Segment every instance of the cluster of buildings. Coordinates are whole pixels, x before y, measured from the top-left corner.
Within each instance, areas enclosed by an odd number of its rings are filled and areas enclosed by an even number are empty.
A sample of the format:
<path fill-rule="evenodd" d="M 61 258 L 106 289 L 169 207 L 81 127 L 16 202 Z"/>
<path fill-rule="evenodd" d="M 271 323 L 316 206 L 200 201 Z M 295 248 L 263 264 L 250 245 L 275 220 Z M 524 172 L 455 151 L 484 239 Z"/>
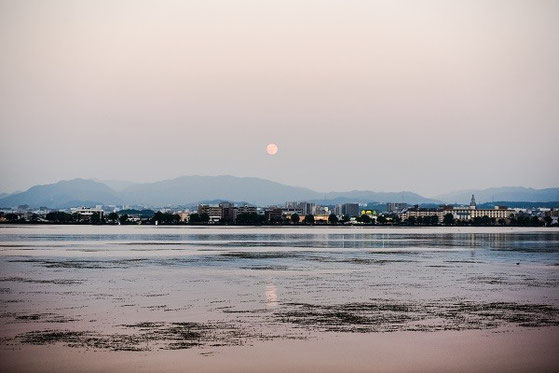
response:
<path fill-rule="evenodd" d="M 466 223 L 474 221 L 478 218 L 487 218 L 495 222 L 506 222 L 518 215 L 534 217 L 541 219 L 551 219 L 551 224 L 559 224 L 559 210 L 555 208 L 510 208 L 506 206 L 495 206 L 491 208 L 478 208 L 473 194 L 469 205 L 444 205 L 429 208 L 416 205 L 411 206 L 405 203 L 387 203 L 384 211 L 379 212 L 367 209 L 365 204 L 351 203 L 323 206 L 310 202 L 303 201 L 287 202 L 282 206 L 259 207 L 250 205 L 244 205 L 236 206 L 228 202 L 223 202 L 217 205 L 199 205 L 196 212 L 200 214 L 204 213 L 208 215 L 210 224 L 220 222 L 235 223 L 237 218 L 241 214 L 257 214 L 262 216 L 264 222 L 281 222 L 292 221 L 295 214 L 299 217 L 301 223 L 307 215 L 313 215 L 314 223 L 328 223 L 330 216 L 335 215 L 338 220 L 352 224 L 361 222 L 360 216 L 367 215 L 371 221 L 382 222 L 398 221 L 403 222 L 417 220 L 427 217 L 436 217 L 439 223 L 443 223 L 446 217 L 451 216 L 453 221 L 460 223 Z M 184 221 L 188 221 L 188 213 L 183 213 Z"/>
<path fill-rule="evenodd" d="M 209 222 L 215 223 L 218 222 L 235 222 L 240 214 L 257 214 L 259 209 L 255 206 L 245 204 L 241 206 L 236 206 L 229 202 L 223 202 L 216 205 L 199 204 L 197 211 L 198 214 L 207 214 L 209 217 Z"/>
<path fill-rule="evenodd" d="M 314 203 L 302 201 L 292 202 L 286 202 L 284 206 L 259 207 L 248 205 L 236 206 L 228 202 L 224 202 L 217 205 L 198 205 L 197 214 L 207 213 L 210 223 L 226 222 L 235 223 L 239 214 L 248 213 L 262 215 L 265 222 L 293 221 L 293 215 L 297 215 L 302 223 L 306 215 L 313 215 L 315 223 L 327 223 L 332 214 L 336 216 L 338 220 L 350 223 L 359 223 L 362 216 L 367 215 L 373 221 L 398 221 L 403 222 L 421 219 L 427 217 L 436 217 L 439 223 L 443 223 L 444 219 L 450 214 L 451 220 L 461 223 L 473 222 L 478 218 L 487 218 L 496 222 L 506 222 L 518 215 L 525 215 L 541 218 L 550 217 L 553 225 L 558 223 L 559 210 L 550 208 L 536 208 L 532 209 L 510 208 L 506 206 L 495 206 L 491 208 L 478 208 L 473 194 L 469 205 L 443 205 L 436 207 L 428 208 L 415 205 L 411 206 L 405 203 L 387 203 L 385 211 L 379 212 L 367 209 L 365 204 L 349 203 L 326 206 L 321 206 Z M 187 221 L 189 216 L 181 215 Z"/>
<path fill-rule="evenodd" d="M 225 222 L 236 223 L 238 215 L 245 214 L 255 214 L 263 216 L 265 222 L 270 222 L 293 221 L 294 214 L 298 216 L 301 223 L 307 215 L 313 215 L 315 222 L 328 222 L 329 217 L 333 214 L 340 217 L 344 216 L 357 217 L 361 215 L 360 205 L 357 203 L 336 204 L 332 209 L 330 206 L 322 206 L 309 202 L 286 202 L 284 206 L 277 206 L 259 207 L 252 205 L 244 205 L 236 206 L 229 202 L 223 202 L 216 205 L 199 204 L 196 214 L 208 214 L 210 223 Z"/>
<path fill-rule="evenodd" d="M 469 205 L 443 205 L 436 207 L 421 207 L 417 205 L 411 206 L 405 203 L 387 203 L 382 211 L 369 210 L 365 204 L 350 203 L 322 206 L 313 202 L 299 201 L 287 202 L 282 206 L 277 205 L 264 207 L 246 204 L 236 205 L 230 202 L 222 202 L 218 204 L 201 204 L 193 209 L 181 209 L 166 208 L 159 210 L 166 214 L 178 215 L 177 219 L 184 223 L 196 221 L 190 219 L 194 214 L 205 215 L 205 222 L 212 224 L 223 223 L 235 224 L 241 215 L 256 217 L 258 222 L 267 223 L 290 223 L 298 221 L 302 223 L 307 215 L 312 215 L 315 223 L 328 223 L 332 221 L 332 215 L 336 216 L 335 220 L 349 224 L 357 224 L 369 222 L 383 223 L 420 221 L 428 217 L 430 222 L 436 221 L 443 223 L 451 216 L 453 221 L 459 224 L 473 222 L 479 218 L 489 219 L 493 222 L 501 224 L 507 223 L 515 217 L 521 216 L 540 219 L 548 224 L 559 224 L 559 208 L 509 208 L 505 206 L 495 206 L 491 208 L 478 208 L 473 194 Z M 109 213 L 115 212 L 121 215 L 126 214 L 126 221 L 130 223 L 149 223 L 155 211 L 147 209 L 137 210 L 124 207 L 120 209 L 115 206 L 105 206 L 99 205 L 95 207 L 84 207 L 72 208 L 65 211 L 84 220 L 101 221 L 108 217 Z M 47 215 L 51 210 L 45 207 L 37 209 L 31 209 L 26 205 L 21 205 L 16 208 L 0 210 L 0 222 L 12 221 L 48 222 Z"/>

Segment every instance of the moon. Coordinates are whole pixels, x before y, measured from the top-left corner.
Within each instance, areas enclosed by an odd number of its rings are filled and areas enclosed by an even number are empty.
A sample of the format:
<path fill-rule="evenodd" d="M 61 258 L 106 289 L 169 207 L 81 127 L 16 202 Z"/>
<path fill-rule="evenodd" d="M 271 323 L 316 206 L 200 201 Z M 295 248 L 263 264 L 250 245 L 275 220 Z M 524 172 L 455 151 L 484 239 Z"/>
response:
<path fill-rule="evenodd" d="M 275 155 L 278 151 L 279 149 L 277 145 L 273 143 L 271 143 L 266 146 L 266 150 L 267 154 L 271 155 Z"/>

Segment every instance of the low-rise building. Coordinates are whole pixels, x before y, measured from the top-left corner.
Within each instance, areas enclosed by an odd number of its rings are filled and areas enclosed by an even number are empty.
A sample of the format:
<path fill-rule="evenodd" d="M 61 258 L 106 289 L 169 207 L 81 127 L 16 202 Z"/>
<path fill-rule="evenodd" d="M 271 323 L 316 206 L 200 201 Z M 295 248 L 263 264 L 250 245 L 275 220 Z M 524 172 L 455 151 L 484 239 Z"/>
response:
<path fill-rule="evenodd" d="M 315 223 L 322 223 L 327 224 L 329 220 L 328 221 L 330 214 L 316 214 L 315 216 L 314 214 L 314 219 Z"/>
<path fill-rule="evenodd" d="M 264 214 L 266 221 L 271 222 L 281 222 L 282 220 L 283 213 L 282 208 L 267 208 L 264 210 Z"/>
<path fill-rule="evenodd" d="M 492 209 L 478 209 L 477 206 L 474 195 L 472 195 L 471 201 L 469 206 L 457 206 L 453 207 L 452 211 L 448 211 L 445 213 L 451 212 L 455 220 L 461 220 L 465 221 L 472 220 L 477 217 L 482 217 L 486 216 L 497 220 L 502 219 L 509 219 L 514 213 L 514 211 L 509 209 L 507 206 L 496 206 Z"/>
<path fill-rule="evenodd" d="M 98 215 L 100 219 L 102 219 L 104 215 L 104 211 L 101 206 L 97 206 L 94 208 L 85 207 L 71 208 L 70 210 L 72 214 L 77 214 L 82 217 L 85 217 L 90 218 L 94 215 L 96 214 Z"/>
<path fill-rule="evenodd" d="M 206 213 L 209 217 L 209 221 L 212 222 L 217 222 L 221 221 L 222 217 L 222 208 L 219 206 L 214 206 L 210 205 L 200 204 L 198 207 L 198 213 L 201 214 Z"/>
<path fill-rule="evenodd" d="M 414 219 L 423 218 L 429 216 L 437 216 L 437 217 L 441 223 L 445 213 L 444 210 L 436 208 L 421 208 L 417 205 L 406 209 L 400 214 L 401 221 L 405 221 L 413 217 Z"/>

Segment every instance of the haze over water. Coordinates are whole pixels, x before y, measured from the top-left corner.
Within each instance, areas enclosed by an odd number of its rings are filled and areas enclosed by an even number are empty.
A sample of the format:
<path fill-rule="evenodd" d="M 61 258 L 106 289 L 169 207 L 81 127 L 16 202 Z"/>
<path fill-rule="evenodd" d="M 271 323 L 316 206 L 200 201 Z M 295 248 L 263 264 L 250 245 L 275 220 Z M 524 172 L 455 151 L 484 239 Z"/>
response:
<path fill-rule="evenodd" d="M 107 226 L 3 226 L 0 230 L 0 316 L 2 321 L 0 359 L 3 370 L 55 369 L 59 371 L 117 369 L 122 371 L 183 370 L 284 371 L 288 369 L 308 370 L 463 371 L 481 370 L 502 371 L 553 370 L 559 362 L 559 230 L 552 228 L 387 228 L 331 227 L 290 228 Z"/>

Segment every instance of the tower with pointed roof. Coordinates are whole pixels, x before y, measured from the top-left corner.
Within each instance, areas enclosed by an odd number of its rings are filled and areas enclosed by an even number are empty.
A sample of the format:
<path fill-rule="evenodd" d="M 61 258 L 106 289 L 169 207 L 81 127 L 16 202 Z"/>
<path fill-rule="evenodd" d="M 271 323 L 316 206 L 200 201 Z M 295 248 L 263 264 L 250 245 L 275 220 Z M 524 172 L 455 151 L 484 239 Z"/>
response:
<path fill-rule="evenodd" d="M 472 195 L 469 207 L 470 207 L 471 210 L 475 210 L 477 207 L 474 195 L 472 193 Z"/>

